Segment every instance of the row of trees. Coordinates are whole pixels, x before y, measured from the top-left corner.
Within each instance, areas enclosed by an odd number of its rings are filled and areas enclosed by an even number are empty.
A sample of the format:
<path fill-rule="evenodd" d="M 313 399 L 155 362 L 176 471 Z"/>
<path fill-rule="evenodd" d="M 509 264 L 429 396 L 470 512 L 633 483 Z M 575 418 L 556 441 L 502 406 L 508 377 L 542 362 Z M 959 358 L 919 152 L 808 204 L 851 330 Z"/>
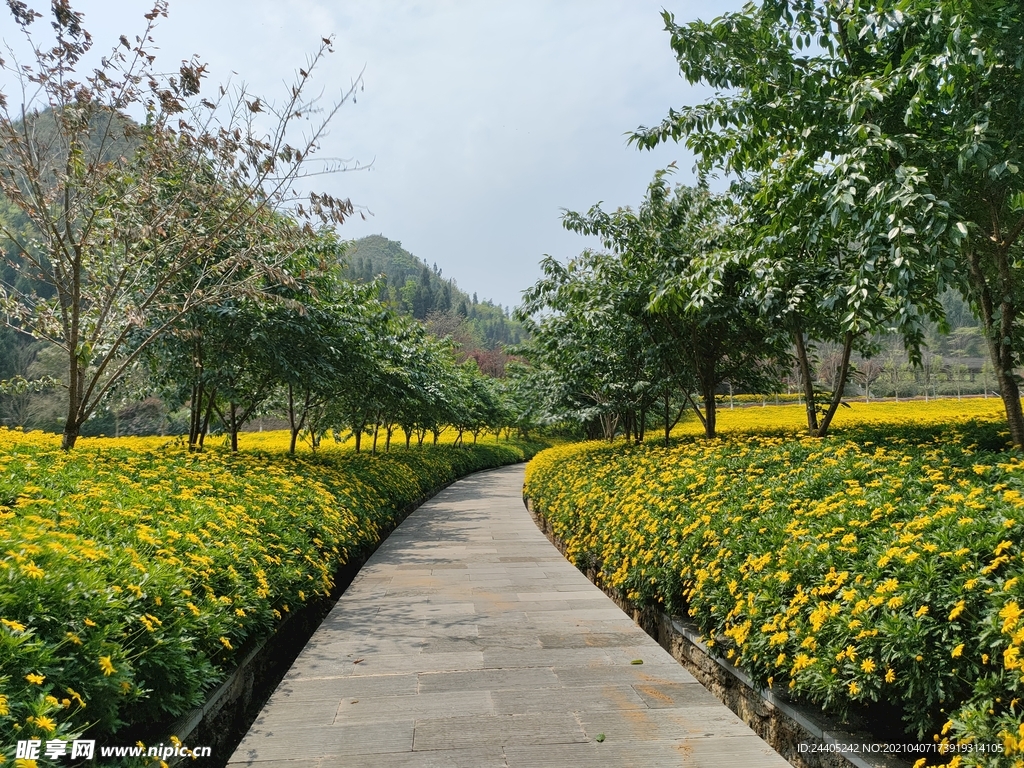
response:
<path fill-rule="evenodd" d="M 148 350 L 150 380 L 159 383 L 164 400 L 189 404 L 189 446 L 200 449 L 212 422 L 220 424 L 236 451 L 239 430 L 257 414 L 284 414 L 290 428 L 292 453 L 303 434 L 315 451 L 324 435 L 354 436 L 357 452 L 362 448 L 364 435 L 371 438 L 374 452 L 380 440 L 387 451 L 399 429 L 408 448 L 414 439 L 420 446 L 429 434 L 433 443 L 449 426 L 456 431 L 456 444 L 469 432 L 475 440 L 484 431 L 528 427 L 516 418 L 516 379 L 493 379 L 482 374 L 472 360 L 458 364 L 451 341 L 428 334 L 423 325 L 379 302 L 379 286 L 348 283 L 340 275 L 343 256 L 332 235 L 320 233 L 314 252 L 302 252 L 304 266 L 290 265 L 302 278 L 265 286 L 255 295 L 216 304 L 188 314 Z"/>
<path fill-rule="evenodd" d="M 366 434 L 388 447 L 400 428 L 408 445 L 453 426 L 461 443 L 465 434 L 528 426 L 516 416 L 517 379 L 496 382 L 482 375 L 473 361 L 457 364 L 450 341 L 437 339 L 379 299 L 387 283 L 356 284 L 343 279 L 344 250 L 333 229 L 357 211 L 350 201 L 296 190 L 302 177 L 340 168 L 309 165 L 330 119 L 361 87 L 358 80 L 332 105 L 306 98 L 311 76 L 332 49 L 328 38 L 299 71 L 283 103 L 277 106 L 243 90 L 220 89 L 212 100 L 200 94 L 205 69 L 198 61 L 185 61 L 173 75 L 162 75 L 151 50 L 153 25 L 167 10 L 160 0 L 146 16 L 147 28 L 133 43 L 125 36 L 94 70 L 83 72 L 93 41 L 67 0 L 54 0 L 43 42 L 35 34 L 42 15 L 21 2 L 7 4 L 22 33 L 30 61 L 0 60 L 5 83 L 0 95 L 0 234 L 6 259 L 0 274 L 0 318 L 9 330 L 2 344 L 13 352 L 64 361 L 51 377 L 15 377 L 2 385 L 17 396 L 55 385 L 64 396 L 63 447 L 71 450 L 87 421 L 119 398 L 137 401 L 150 394 L 188 409 L 188 446 L 199 450 L 213 427 L 223 429 L 237 450 L 239 430 L 256 415 L 277 412 L 288 418 L 293 452 L 301 434 L 314 446 L 329 432 L 354 434 L 358 451 Z"/>
<path fill-rule="evenodd" d="M 578 419 L 609 440 L 620 427 L 628 437 L 642 438 L 651 413 L 657 412 L 667 441 L 670 430 L 689 406 L 701 421 L 708 437 L 716 434 L 716 395 L 726 383 L 742 391 L 773 391 L 782 374 L 786 337 L 765 323 L 747 294 L 750 274 L 738 263 L 713 262 L 708 256 L 736 245 L 735 211 L 729 199 L 684 186 L 671 189 L 664 172 L 658 172 L 638 210 L 620 209 L 608 214 L 597 205 L 584 214 L 568 212 L 562 221 L 569 230 L 600 237 L 608 251 L 586 251 L 566 266 L 549 257 L 542 262 L 544 276 L 525 296 L 519 312 L 531 331 L 530 356 L 542 371 L 548 371 L 548 403 L 567 417 Z"/>
<path fill-rule="evenodd" d="M 1020 318 L 1024 296 L 1020 255 L 1024 221 L 1024 181 L 1019 173 L 1024 122 L 1024 13 L 1016 2 L 965 5 L 950 1 L 905 0 L 864 5 L 833 0 L 769 0 L 711 21 L 678 25 L 670 14 L 663 15 L 683 77 L 718 91 L 708 102 L 671 111 L 659 126 L 637 129 L 631 140 L 648 149 L 664 141 L 683 141 L 696 154 L 699 188 L 671 190 L 660 175 L 637 212 L 567 214 L 567 227 L 602 236 L 611 255 L 585 254 L 566 269 L 549 262 L 527 305 L 543 338 L 541 360 L 556 362 L 550 330 L 573 317 L 568 300 L 587 324 L 601 316 L 586 307 L 593 273 L 615 269 L 635 327 L 621 343 L 608 343 L 635 364 L 645 358 L 625 352 L 628 340 L 642 339 L 648 354 L 674 341 L 659 360 L 662 381 L 670 370 L 681 376 L 677 391 L 703 393 L 707 434 L 714 432 L 712 387 L 727 366 L 736 366 L 737 382 L 769 372 L 779 351 L 793 350 L 806 398 L 808 431 L 825 435 L 845 389 L 853 354 L 872 357 L 881 334 L 900 336 L 914 364 L 920 364 L 928 323 L 945 321 L 939 298 L 950 287 L 964 295 L 978 319 L 1015 445 L 1024 449 L 1024 425 L 1016 371 L 1024 343 Z M 841 350 L 834 390 L 824 404 L 814 391 L 811 360 L 821 344 L 837 344 Z M 704 184 L 718 172 L 732 180 L 729 195 L 711 196 Z M 638 376 L 643 397 L 634 398 L 637 408 L 658 388 L 656 376 Z M 686 368 L 674 357 L 693 357 Z"/>

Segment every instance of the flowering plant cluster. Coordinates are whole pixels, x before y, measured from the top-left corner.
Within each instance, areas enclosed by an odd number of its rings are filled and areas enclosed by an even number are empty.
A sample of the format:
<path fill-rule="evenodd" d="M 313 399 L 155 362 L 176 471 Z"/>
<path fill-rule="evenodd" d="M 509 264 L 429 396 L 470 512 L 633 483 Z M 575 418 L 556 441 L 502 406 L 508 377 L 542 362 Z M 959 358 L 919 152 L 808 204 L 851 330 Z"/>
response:
<path fill-rule="evenodd" d="M 556 447 L 540 453 L 528 466 L 525 492 L 567 547 L 568 557 L 582 567 L 596 567 L 602 585 L 621 591 L 632 600 L 691 617 L 711 648 L 745 670 L 757 684 L 845 715 L 855 709 L 902 714 L 908 735 L 954 741 L 1002 743 L 1004 753 L 955 756 L 951 761 L 1020 760 L 1024 752 L 1024 656 L 1024 462 L 1014 454 L 991 447 L 1004 443 L 995 424 L 978 422 L 927 428 L 915 423 L 925 404 L 905 406 L 903 423 L 871 424 L 825 440 L 779 435 L 738 434 L 719 441 L 683 441 L 673 446 L 587 444 Z"/>
<path fill-rule="evenodd" d="M 308 601 L 331 592 L 336 568 L 376 543 L 404 507 L 446 483 L 475 470 L 525 459 L 524 446 L 493 442 L 470 447 L 436 446 L 377 455 L 341 450 L 288 458 L 286 432 L 279 437 L 280 451 L 188 453 L 181 445 L 154 438 L 85 439 L 73 453 L 61 452 L 57 436 L 0 430 L 0 732 L 10 739 L 0 743 L 0 762 L 13 757 L 14 740 L 103 738 L 126 726 L 165 723 L 196 706 L 235 664 L 242 648 L 273 633 L 283 619 Z"/>

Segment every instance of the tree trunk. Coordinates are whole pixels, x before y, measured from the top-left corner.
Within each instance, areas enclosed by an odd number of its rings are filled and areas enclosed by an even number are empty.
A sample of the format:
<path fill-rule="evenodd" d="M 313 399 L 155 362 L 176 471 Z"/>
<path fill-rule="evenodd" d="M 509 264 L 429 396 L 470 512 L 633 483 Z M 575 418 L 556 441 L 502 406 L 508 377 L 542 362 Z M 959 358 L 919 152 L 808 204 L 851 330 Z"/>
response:
<path fill-rule="evenodd" d="M 73 449 L 79 436 L 83 420 L 81 415 L 84 377 L 84 372 L 78 362 L 74 345 L 71 346 L 69 370 L 70 375 L 67 420 L 64 427 L 61 446 L 63 451 L 69 451 Z"/>
<path fill-rule="evenodd" d="M 188 449 L 191 451 L 195 450 L 197 444 L 202 410 L 202 405 L 204 401 L 202 387 L 201 383 L 194 383 L 192 387 L 192 394 L 190 402 L 190 414 L 188 444 Z"/>
<path fill-rule="evenodd" d="M 301 427 L 297 427 L 295 414 L 293 390 L 293 386 L 289 383 L 288 388 L 288 411 L 290 430 L 290 442 L 289 453 L 293 456 L 296 452 L 297 435 Z"/>
<path fill-rule="evenodd" d="M 805 343 L 802 329 L 798 328 L 792 332 L 796 348 L 798 365 L 805 402 L 808 434 L 817 435 L 819 427 L 808 353 Z"/>
<path fill-rule="evenodd" d="M 670 393 L 666 391 L 664 395 L 664 442 L 666 447 L 668 447 L 670 442 L 670 433 L 671 429 L 670 422 Z"/>
<path fill-rule="evenodd" d="M 198 438 L 198 450 L 200 451 L 204 448 L 205 437 L 208 432 L 209 426 L 215 406 L 216 393 L 216 389 L 211 391 L 203 420 L 200 426 L 200 430 Z"/>
<path fill-rule="evenodd" d="M 61 448 L 65 451 L 69 451 L 74 448 L 79 434 L 79 428 L 73 422 L 73 420 L 70 416 L 66 422 L 62 438 Z"/>
<path fill-rule="evenodd" d="M 355 452 L 359 454 L 361 447 L 362 428 L 360 427 L 354 430 L 355 444 Z"/>
<path fill-rule="evenodd" d="M 703 394 L 704 400 L 704 409 L 703 420 L 706 438 L 716 438 L 716 423 L 717 413 L 714 384 L 705 385 Z"/>
<path fill-rule="evenodd" d="M 231 450 L 234 454 L 238 452 L 238 432 L 240 426 L 238 422 L 237 411 L 237 403 L 233 400 L 229 403 L 230 413 L 230 423 L 229 428 L 230 432 Z"/>
<path fill-rule="evenodd" d="M 1014 373 L 1014 351 L 1010 343 L 1017 312 L 1012 300 L 1012 283 L 1007 248 L 999 248 L 995 255 L 996 266 L 999 274 L 1000 293 L 1003 298 L 997 310 L 992 293 L 981 266 L 981 256 L 972 250 L 967 255 L 972 287 L 976 293 L 982 313 L 986 340 L 990 354 L 1000 395 L 1003 401 L 1011 439 L 1017 450 L 1024 450 L 1024 418 L 1019 389 Z"/>
<path fill-rule="evenodd" d="M 843 352 L 840 367 L 837 384 L 832 396 L 831 402 L 820 423 L 818 430 L 814 436 L 822 438 L 826 436 L 834 416 L 841 402 L 848 377 L 854 334 L 848 331 L 845 335 Z"/>

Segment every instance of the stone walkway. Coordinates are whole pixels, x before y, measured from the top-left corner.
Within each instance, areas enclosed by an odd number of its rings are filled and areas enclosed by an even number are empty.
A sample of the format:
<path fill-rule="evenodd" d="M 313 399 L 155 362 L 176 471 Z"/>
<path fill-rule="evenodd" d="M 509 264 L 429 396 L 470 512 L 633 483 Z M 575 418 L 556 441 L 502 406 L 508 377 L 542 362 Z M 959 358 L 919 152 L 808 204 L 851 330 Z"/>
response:
<path fill-rule="evenodd" d="M 370 559 L 300 655 L 230 760 L 229 766 L 341 768 L 485 768 L 714 766 L 718 768 L 789 765 L 714 697 L 558 553 L 534 524 L 521 499 L 523 465 L 479 473 L 451 486 L 411 515 Z"/>

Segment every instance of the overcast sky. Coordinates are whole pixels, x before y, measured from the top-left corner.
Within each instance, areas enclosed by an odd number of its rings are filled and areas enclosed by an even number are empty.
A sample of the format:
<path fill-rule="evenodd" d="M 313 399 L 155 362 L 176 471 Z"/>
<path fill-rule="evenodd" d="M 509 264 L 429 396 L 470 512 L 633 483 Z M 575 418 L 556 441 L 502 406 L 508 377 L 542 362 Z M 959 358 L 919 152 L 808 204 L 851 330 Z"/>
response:
<path fill-rule="evenodd" d="M 626 145 L 626 131 L 660 121 L 670 107 L 702 100 L 709 92 L 691 88 L 680 78 L 660 14 L 664 6 L 680 20 L 714 17 L 740 3 L 636 0 L 348 0 L 171 0 L 169 18 L 161 21 L 154 37 L 168 70 L 195 53 L 209 65 L 208 89 L 229 79 L 278 101 L 295 71 L 324 36 L 335 35 L 335 49 L 315 78 L 329 101 L 362 73 L 364 89 L 338 113 L 320 154 L 354 160 L 371 168 L 316 179 L 309 186 L 351 199 L 366 212 L 366 221 L 355 218 L 340 229 L 346 239 L 381 233 L 456 280 L 463 289 L 512 307 L 539 275 L 538 262 L 545 253 L 566 260 L 593 243 L 561 229 L 560 209 L 584 210 L 601 200 L 607 208 L 638 204 L 655 170 L 678 161 L 677 181 L 691 182 L 692 158 L 676 144 L 645 153 Z M 139 34 L 148 3 L 135 0 L 81 0 L 72 6 L 81 11 L 99 49 L 109 49 L 120 34 Z M 5 9 L 0 27 L 7 39 L 17 33 Z"/>

